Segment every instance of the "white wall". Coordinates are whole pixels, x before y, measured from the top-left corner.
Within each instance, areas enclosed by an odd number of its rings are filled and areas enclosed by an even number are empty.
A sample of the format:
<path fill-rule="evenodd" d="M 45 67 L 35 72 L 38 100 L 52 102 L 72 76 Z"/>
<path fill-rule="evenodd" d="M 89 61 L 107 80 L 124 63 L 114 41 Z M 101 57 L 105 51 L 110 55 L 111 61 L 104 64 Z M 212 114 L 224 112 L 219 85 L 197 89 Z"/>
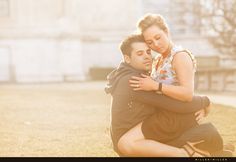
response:
<path fill-rule="evenodd" d="M 75 81 L 82 80 L 86 79 L 84 68 L 82 64 L 84 61 L 82 57 L 82 54 L 81 43 L 79 40 L 71 39 L 66 39 L 59 41 L 59 43 L 58 54 L 60 54 L 60 64 L 65 81 Z"/>
<path fill-rule="evenodd" d="M 48 82 L 52 81 L 54 82 L 63 81 L 64 79 L 68 81 L 72 81 L 76 79 L 80 80 L 84 78 L 81 61 L 81 52 L 80 41 L 74 40 L 64 40 L 60 41 L 51 39 L 17 39 L 19 40 L 14 40 L 0 41 L 1 45 L 9 46 L 9 49 L 11 49 L 12 58 L 12 62 L 14 66 L 14 70 L 15 80 L 18 82 Z M 6 70 L 2 67 L 0 72 L 6 73 Z"/>
<path fill-rule="evenodd" d="M 19 82 L 36 82 L 59 81 L 73 81 L 86 79 L 90 68 L 95 66 L 104 67 L 114 67 L 118 65 L 122 59 L 122 57 L 118 47 L 121 40 L 135 30 L 137 21 L 143 13 L 147 11 L 143 9 L 144 0 L 39 0 L 9 0 L 9 10 L 10 14 L 2 17 L 0 15 L 0 56 L 2 60 L 0 62 L 0 81 L 8 80 L 12 78 Z M 152 9 L 160 8 L 162 12 L 167 14 L 167 8 L 169 1 L 163 2 L 159 0 L 149 0 Z"/>
<path fill-rule="evenodd" d="M 8 47 L 7 46 L 3 47 L 5 46 L 0 46 L 0 81 L 9 81 L 10 79 L 10 66 L 9 68 L 10 62 L 10 51 Z"/>
<path fill-rule="evenodd" d="M 115 67 L 119 64 L 122 59 L 122 56 L 120 52 L 118 47 L 120 42 L 116 41 L 111 42 L 109 41 L 102 41 L 100 42 L 83 42 L 82 47 L 82 53 L 83 67 L 85 74 L 88 74 L 90 68 L 93 67 Z"/>

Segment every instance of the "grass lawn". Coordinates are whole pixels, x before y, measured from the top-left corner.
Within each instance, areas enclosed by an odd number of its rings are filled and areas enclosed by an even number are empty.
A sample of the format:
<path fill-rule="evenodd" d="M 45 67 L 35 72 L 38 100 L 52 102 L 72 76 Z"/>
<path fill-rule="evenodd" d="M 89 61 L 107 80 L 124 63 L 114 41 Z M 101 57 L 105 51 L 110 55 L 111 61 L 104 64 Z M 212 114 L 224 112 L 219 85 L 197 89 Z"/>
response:
<path fill-rule="evenodd" d="M 32 85 L 0 85 L 0 112 L 1 116 L 0 125 L 0 156 L 33 156 L 37 157 L 42 156 L 51 156 L 91 157 L 117 157 L 116 153 L 113 152 L 109 133 L 110 111 L 110 96 L 105 94 L 103 90 L 104 83 L 95 82 L 93 83 L 78 83 L 56 84 Z M 234 108 L 218 105 L 214 105 L 212 112 L 205 120 L 213 122 L 220 132 L 223 137 L 224 141 L 232 142 L 236 146 L 236 126 L 234 123 L 236 115 L 236 109 Z"/>

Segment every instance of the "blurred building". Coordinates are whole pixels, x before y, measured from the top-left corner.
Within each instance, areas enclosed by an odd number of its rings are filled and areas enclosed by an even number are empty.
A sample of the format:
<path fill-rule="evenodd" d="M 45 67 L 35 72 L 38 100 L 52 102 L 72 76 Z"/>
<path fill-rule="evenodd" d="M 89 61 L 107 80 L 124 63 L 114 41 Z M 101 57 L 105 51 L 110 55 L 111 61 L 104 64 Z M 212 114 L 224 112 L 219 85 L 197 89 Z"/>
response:
<path fill-rule="evenodd" d="M 120 40 L 134 29 L 137 18 L 141 16 L 140 5 L 137 0 L 85 0 L 17 0 L 0 0 L 0 81 L 27 82 L 42 82 L 73 81 L 84 80 L 88 78 L 89 69 L 92 67 L 114 67 L 120 62 L 121 56 L 118 50 L 118 44 Z"/>
<path fill-rule="evenodd" d="M 52 82 L 75 81 L 86 80 L 91 78 L 91 69 L 98 69 L 113 68 L 117 66 L 122 58 L 118 48 L 120 41 L 127 35 L 135 30 L 137 20 L 144 14 L 149 12 L 162 14 L 166 19 L 169 25 L 172 36 L 175 42 L 192 51 L 197 58 L 199 70 L 203 69 L 204 74 L 197 77 L 196 82 L 199 89 L 209 89 L 209 83 L 205 83 L 205 72 L 209 78 L 207 70 L 221 67 L 221 61 L 219 53 L 209 44 L 204 35 L 200 29 L 201 21 L 188 11 L 197 10 L 198 1 L 191 0 L 187 1 L 179 0 L 118 0 L 42 0 L 38 1 L 34 0 L 0 0 L 0 81 L 5 82 Z"/>
<path fill-rule="evenodd" d="M 154 0 L 143 0 L 144 12 L 161 13 L 166 19 L 170 29 L 172 37 L 175 43 L 181 45 L 185 48 L 189 49 L 195 56 L 197 60 L 197 64 L 198 68 L 195 79 L 195 87 L 197 90 L 218 91 L 236 91 L 236 68 L 234 59 L 220 54 L 210 43 L 207 38 L 207 31 L 205 31 L 203 27 L 203 23 L 197 15 L 201 12 L 202 5 L 208 5 L 204 2 L 192 0 L 167 0 L 162 2 Z"/>

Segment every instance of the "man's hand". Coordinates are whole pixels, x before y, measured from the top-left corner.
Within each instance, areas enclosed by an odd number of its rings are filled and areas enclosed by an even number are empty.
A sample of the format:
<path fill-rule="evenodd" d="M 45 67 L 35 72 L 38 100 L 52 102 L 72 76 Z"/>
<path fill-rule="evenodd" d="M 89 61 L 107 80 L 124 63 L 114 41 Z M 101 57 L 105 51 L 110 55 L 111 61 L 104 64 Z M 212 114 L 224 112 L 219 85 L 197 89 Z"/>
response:
<path fill-rule="evenodd" d="M 209 106 L 204 109 L 205 111 L 205 115 L 206 117 L 209 113 L 212 107 L 211 101 L 209 105 Z"/>
<path fill-rule="evenodd" d="M 211 109 L 211 102 L 210 105 L 207 107 L 198 111 L 195 113 L 196 119 L 197 123 L 198 122 L 208 115 Z"/>
<path fill-rule="evenodd" d="M 197 123 L 198 122 L 204 118 L 205 116 L 205 110 L 203 109 L 200 110 L 195 113 L 196 119 Z"/>

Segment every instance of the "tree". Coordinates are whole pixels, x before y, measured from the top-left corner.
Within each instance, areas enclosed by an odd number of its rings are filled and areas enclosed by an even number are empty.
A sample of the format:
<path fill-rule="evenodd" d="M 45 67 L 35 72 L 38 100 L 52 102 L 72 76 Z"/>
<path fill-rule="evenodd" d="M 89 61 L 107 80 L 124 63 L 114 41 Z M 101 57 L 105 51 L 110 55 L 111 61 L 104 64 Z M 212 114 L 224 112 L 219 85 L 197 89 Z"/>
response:
<path fill-rule="evenodd" d="M 206 1 L 202 1 L 201 6 L 201 10 L 200 14 L 198 11 L 198 15 L 201 18 L 203 26 L 205 29 L 206 33 L 208 36 L 210 41 L 222 54 L 230 56 L 236 56 L 236 1 L 234 0 L 210 0 Z"/>

